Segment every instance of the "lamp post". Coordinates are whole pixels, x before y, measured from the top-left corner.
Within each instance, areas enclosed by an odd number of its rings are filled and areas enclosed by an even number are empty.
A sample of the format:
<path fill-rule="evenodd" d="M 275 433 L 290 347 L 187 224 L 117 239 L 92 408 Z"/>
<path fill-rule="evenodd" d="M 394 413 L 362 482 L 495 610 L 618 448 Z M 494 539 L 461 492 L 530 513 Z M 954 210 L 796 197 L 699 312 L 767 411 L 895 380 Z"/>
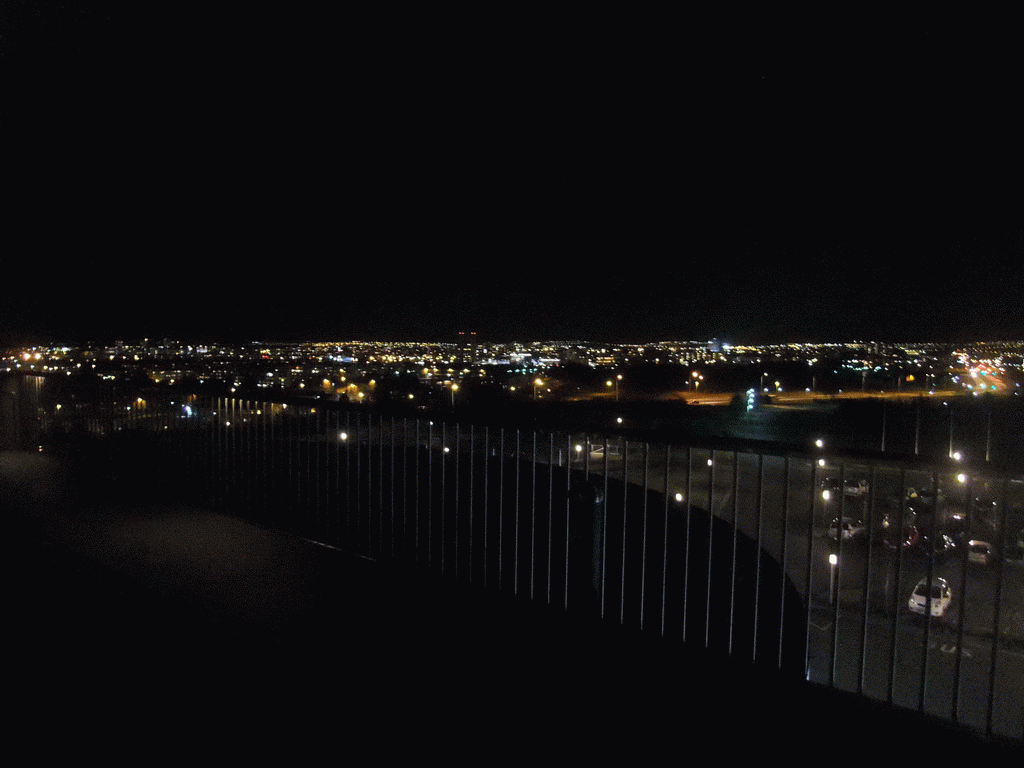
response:
<path fill-rule="evenodd" d="M 951 406 L 949 408 L 949 437 L 948 454 L 951 459 L 954 453 L 953 448 L 953 410 Z"/>
<path fill-rule="evenodd" d="M 835 592 L 836 570 L 838 559 L 837 555 L 834 553 L 829 554 L 830 574 L 829 604 L 833 604 L 835 601 Z"/>

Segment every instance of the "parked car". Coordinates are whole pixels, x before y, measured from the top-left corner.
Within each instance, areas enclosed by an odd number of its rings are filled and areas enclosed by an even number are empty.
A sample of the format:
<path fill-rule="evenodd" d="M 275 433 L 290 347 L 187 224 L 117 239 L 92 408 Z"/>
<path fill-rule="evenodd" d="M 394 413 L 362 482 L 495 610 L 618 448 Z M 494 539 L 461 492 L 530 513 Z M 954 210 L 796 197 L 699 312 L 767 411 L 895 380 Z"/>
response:
<path fill-rule="evenodd" d="M 997 502 L 993 499 L 982 497 L 975 497 L 971 503 L 972 512 L 978 514 L 986 514 L 990 515 L 995 514 L 998 508 Z"/>
<path fill-rule="evenodd" d="M 915 587 L 908 602 L 908 607 L 911 612 L 925 614 L 929 609 L 932 616 L 940 617 L 944 616 L 952 600 L 952 594 L 948 582 L 942 578 L 933 578 L 930 587 L 927 578 L 922 578 Z"/>
<path fill-rule="evenodd" d="M 856 518 L 843 516 L 841 527 L 837 518 L 833 518 L 827 531 L 827 536 L 831 539 L 836 539 L 841 528 L 841 537 L 844 541 L 864 538 L 868 532 L 865 523 L 861 520 Z"/>
<path fill-rule="evenodd" d="M 944 502 L 945 498 L 942 491 L 923 490 L 915 492 L 913 488 L 908 491 L 907 508 L 908 509 L 918 514 L 923 514 L 933 512 Z"/>
<path fill-rule="evenodd" d="M 826 478 L 821 481 L 822 493 L 822 498 L 827 501 L 840 492 L 847 496 L 855 497 L 867 494 L 869 490 L 869 484 L 865 479 L 857 480 L 846 479 L 845 481 L 838 478 Z"/>
<path fill-rule="evenodd" d="M 898 549 L 901 545 L 903 549 L 910 549 L 916 546 L 920 539 L 920 532 L 916 525 L 905 523 L 902 536 L 898 535 L 895 523 L 883 528 L 881 540 L 883 544 L 887 546 L 891 549 Z"/>
<path fill-rule="evenodd" d="M 967 545 L 968 561 L 985 565 L 989 565 L 994 563 L 997 557 L 995 547 L 991 544 L 984 541 L 971 539 Z"/>
<path fill-rule="evenodd" d="M 937 534 L 933 540 L 929 533 L 921 533 L 918 543 L 918 548 L 924 555 L 932 557 L 936 559 L 943 559 L 956 553 L 958 549 L 957 542 L 950 536 L 946 534 Z"/>
<path fill-rule="evenodd" d="M 954 512 L 944 517 L 941 522 L 941 530 L 945 533 L 955 538 L 964 539 L 967 533 L 968 527 L 967 516 L 962 512 Z"/>

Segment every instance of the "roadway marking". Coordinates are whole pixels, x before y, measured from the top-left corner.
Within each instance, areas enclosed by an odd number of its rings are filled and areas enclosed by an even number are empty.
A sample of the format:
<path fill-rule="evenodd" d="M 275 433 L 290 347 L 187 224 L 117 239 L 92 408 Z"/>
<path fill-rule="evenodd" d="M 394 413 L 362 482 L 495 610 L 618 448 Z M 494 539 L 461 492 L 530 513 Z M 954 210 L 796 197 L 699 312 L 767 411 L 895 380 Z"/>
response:
<path fill-rule="evenodd" d="M 929 645 L 929 650 L 934 650 L 937 648 L 940 652 L 950 654 L 956 654 L 958 650 L 958 646 L 956 644 L 944 643 L 940 646 L 933 640 Z M 969 658 L 973 658 L 973 653 L 965 646 L 960 649 L 962 656 Z"/>

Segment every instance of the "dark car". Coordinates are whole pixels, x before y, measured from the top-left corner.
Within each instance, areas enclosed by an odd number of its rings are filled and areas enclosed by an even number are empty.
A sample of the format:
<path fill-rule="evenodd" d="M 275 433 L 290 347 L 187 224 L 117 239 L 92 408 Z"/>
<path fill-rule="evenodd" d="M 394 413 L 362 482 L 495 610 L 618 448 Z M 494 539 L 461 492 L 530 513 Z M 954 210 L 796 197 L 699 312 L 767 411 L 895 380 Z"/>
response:
<path fill-rule="evenodd" d="M 892 549 L 897 549 L 901 547 L 906 550 L 912 549 L 920 542 L 920 530 L 914 524 L 905 524 L 903 530 L 902 536 L 898 533 L 896 525 L 893 524 L 883 529 L 881 537 L 882 543 Z"/>
<path fill-rule="evenodd" d="M 970 562 L 986 565 L 990 565 L 996 562 L 997 558 L 997 554 L 994 546 L 988 542 L 973 539 L 968 542 L 967 549 L 969 563 Z"/>
<path fill-rule="evenodd" d="M 941 528 L 942 532 L 947 534 L 955 538 L 963 539 L 967 533 L 968 529 L 968 523 L 967 516 L 961 512 L 955 512 L 948 515 L 942 519 Z"/>
<path fill-rule="evenodd" d="M 954 555 L 960 549 L 954 539 L 948 535 L 940 533 L 933 538 L 930 535 L 922 534 L 917 545 L 919 549 L 926 555 L 938 559 L 942 559 Z"/>
<path fill-rule="evenodd" d="M 864 538 L 867 533 L 867 529 L 863 521 L 857 518 L 843 516 L 841 527 L 837 528 L 838 518 L 833 518 L 827 531 L 827 536 L 831 539 L 836 539 L 840 529 L 842 533 L 842 540 L 846 541 L 851 540 L 858 540 Z"/>
<path fill-rule="evenodd" d="M 942 491 L 923 490 L 908 496 L 906 507 L 910 510 L 917 514 L 925 514 L 933 512 L 944 502 L 945 498 Z"/>
<path fill-rule="evenodd" d="M 856 480 L 848 478 L 844 481 L 837 477 L 833 478 L 826 478 L 821 481 L 822 492 L 822 496 L 826 501 L 837 497 L 841 494 L 853 497 L 866 495 L 869 491 L 870 487 L 868 481 L 864 479 Z"/>
<path fill-rule="evenodd" d="M 978 514 L 986 514 L 990 515 L 995 513 L 998 506 L 996 501 L 992 499 L 983 497 L 975 497 L 971 504 L 972 512 Z"/>

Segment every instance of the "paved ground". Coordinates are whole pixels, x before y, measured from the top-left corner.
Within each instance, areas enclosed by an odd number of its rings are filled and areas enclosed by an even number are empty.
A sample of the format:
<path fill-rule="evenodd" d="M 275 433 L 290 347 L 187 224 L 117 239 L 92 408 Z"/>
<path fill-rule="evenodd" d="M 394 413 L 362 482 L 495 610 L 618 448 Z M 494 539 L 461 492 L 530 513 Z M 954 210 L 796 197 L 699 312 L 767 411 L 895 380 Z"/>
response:
<path fill-rule="evenodd" d="M 863 738 L 843 748 L 881 754 L 904 745 L 909 726 L 924 749 L 980 746 L 975 740 L 942 724 L 900 716 L 818 689 L 791 686 L 677 649 L 647 642 L 509 600 L 499 601 L 413 575 L 394 573 L 377 564 L 226 517 L 129 493 L 42 454 L 0 453 L 0 521 L 8 600 L 4 617 L 8 667 L 6 691 L 18 710 L 8 730 L 40 755 L 98 755 L 108 761 L 150 764 L 187 757 L 214 764 L 235 763 L 253 756 L 297 761 L 358 756 L 384 761 L 413 758 L 459 764 L 581 763 L 600 765 L 682 761 L 710 743 L 718 754 L 735 756 L 811 749 L 846 741 L 844 718 L 856 717 Z"/>

